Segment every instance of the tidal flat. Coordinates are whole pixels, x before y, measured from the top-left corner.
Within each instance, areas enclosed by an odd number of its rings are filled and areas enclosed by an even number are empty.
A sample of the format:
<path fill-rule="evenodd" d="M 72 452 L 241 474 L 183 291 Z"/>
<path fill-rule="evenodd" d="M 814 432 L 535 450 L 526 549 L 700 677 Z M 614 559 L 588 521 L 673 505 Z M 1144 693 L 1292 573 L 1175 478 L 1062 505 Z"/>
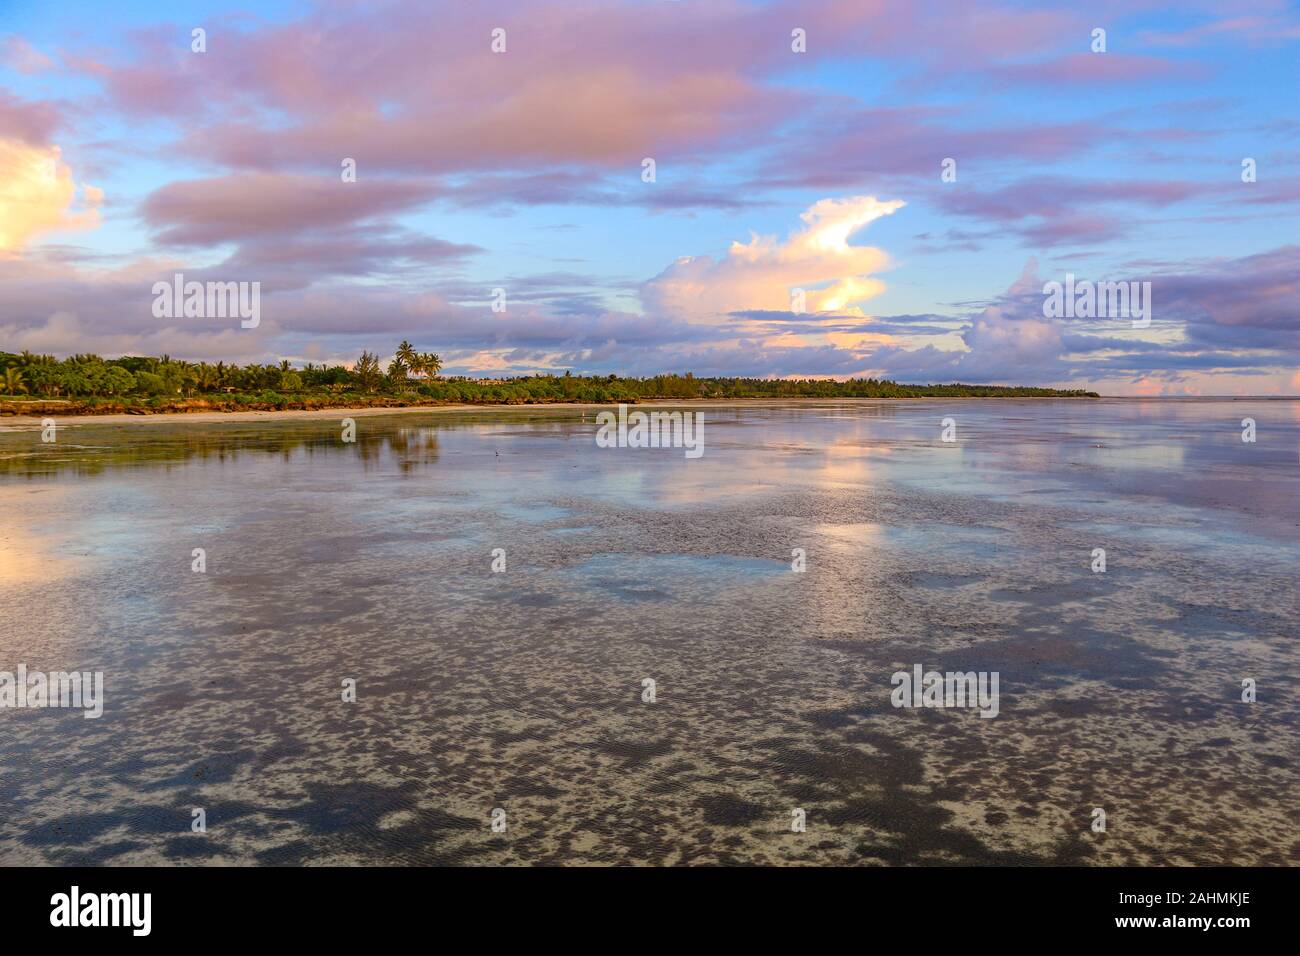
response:
<path fill-rule="evenodd" d="M 61 421 L 55 443 L 41 442 L 39 425 L 0 420 L 0 669 L 103 671 L 103 716 L 87 720 L 77 709 L 0 709 L 0 864 L 297 864 L 1292 865 L 1300 862 L 1300 652 L 1300 402 L 1272 400 L 933 400 L 683 405 L 705 416 L 703 456 L 688 460 L 678 448 L 597 448 L 594 409 L 535 407 L 366 414 L 345 444 L 337 415 L 248 421 Z M 971 710 L 892 707 L 890 675 L 917 665 L 943 671 L 998 672 L 1001 701 L 993 720 Z M 1257 441 L 1242 442 L 1242 418 L 1257 421 Z M 943 418 L 956 421 L 956 442 L 940 441 Z M 791 832 L 792 810 L 806 811 L 806 832 Z M 505 833 L 489 826 L 495 808 L 506 810 Z M 356 702 L 342 700 L 342 681 L 356 680 Z M 1106 832 L 1093 832 L 1094 809 L 1106 810 Z M 655 702 L 642 701 L 644 678 L 655 680 Z M 1106 550 L 1106 571 L 1093 572 L 1095 548 Z"/>

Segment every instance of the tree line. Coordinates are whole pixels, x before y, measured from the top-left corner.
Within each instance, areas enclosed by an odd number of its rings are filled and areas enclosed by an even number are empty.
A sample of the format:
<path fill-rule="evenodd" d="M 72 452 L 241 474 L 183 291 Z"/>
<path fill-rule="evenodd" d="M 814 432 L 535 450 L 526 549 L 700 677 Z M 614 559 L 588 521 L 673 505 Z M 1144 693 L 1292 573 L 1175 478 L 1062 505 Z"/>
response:
<path fill-rule="evenodd" d="M 288 360 L 275 364 L 193 363 L 165 356 L 107 358 L 81 353 L 62 360 L 50 355 L 0 352 L 0 394 L 14 398 L 77 399 L 93 404 L 164 403 L 207 398 L 217 399 L 217 403 L 299 407 L 361 399 L 498 404 L 569 402 L 611 403 L 655 399 L 996 397 L 1096 397 L 1096 392 L 1031 387 L 953 384 L 911 385 L 875 378 L 838 380 L 696 377 L 690 373 L 631 378 L 609 375 L 542 374 L 491 380 L 439 376 L 443 363 L 438 353 L 420 352 L 403 340 L 385 370 L 376 354 L 364 350 L 352 367 L 309 363 L 295 368 Z"/>

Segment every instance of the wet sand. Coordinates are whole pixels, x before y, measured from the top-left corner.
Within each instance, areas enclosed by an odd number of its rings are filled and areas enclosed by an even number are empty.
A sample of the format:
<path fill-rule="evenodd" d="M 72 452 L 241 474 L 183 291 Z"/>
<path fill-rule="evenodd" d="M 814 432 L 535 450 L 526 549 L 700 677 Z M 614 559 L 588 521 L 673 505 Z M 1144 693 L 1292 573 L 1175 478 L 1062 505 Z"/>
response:
<path fill-rule="evenodd" d="M 56 413 L 37 415 L 16 415 L 0 417 L 0 432 L 8 426 L 23 429 L 39 428 L 43 418 L 52 417 L 62 426 L 109 424 L 197 423 L 312 420 L 416 414 L 433 414 L 472 411 L 482 413 L 499 412 L 506 416 L 550 411 L 561 412 L 576 410 L 585 411 L 616 410 L 618 406 L 605 403 L 575 403 L 564 402 L 524 405 L 454 404 L 400 408 L 338 407 L 325 409 L 227 412 L 195 412 L 136 415 L 126 413 L 60 416 Z M 845 405 L 876 403 L 887 400 L 871 399 L 799 400 L 767 399 L 724 400 L 700 399 L 687 402 L 667 400 L 643 400 L 634 407 L 669 407 L 687 409 L 729 409 L 749 407 L 773 407 Z M 891 402 L 923 402 L 944 400 L 927 398 L 887 399 Z M 1036 399 L 981 399 L 981 401 L 1036 401 Z"/>
<path fill-rule="evenodd" d="M 126 413 L 95 415 L 69 415 L 62 418 L 56 413 L 41 415 L 16 415 L 0 418 L 0 431 L 7 426 L 26 428 L 39 428 L 43 418 L 52 417 L 61 425 L 69 426 L 107 424 L 117 425 L 166 423 L 171 424 L 196 423 L 312 420 L 398 415 L 418 413 L 439 413 L 472 410 L 497 409 L 508 412 L 517 408 L 536 408 L 540 406 L 493 406 L 450 404 L 439 406 L 413 406 L 404 408 L 338 407 L 324 409 L 224 412 L 192 412 L 137 415 Z M 565 403 L 554 407 L 570 408 L 599 407 Z"/>
<path fill-rule="evenodd" d="M 927 400 L 706 406 L 705 456 L 692 462 L 675 449 L 597 449 L 591 414 L 548 406 L 382 411 L 359 423 L 357 444 L 341 444 L 336 423 L 302 417 L 238 421 L 227 415 L 129 419 L 171 427 L 123 430 L 78 418 L 56 447 L 38 447 L 27 430 L 0 434 L 0 668 L 103 669 L 108 699 L 98 721 L 65 710 L 0 711 L 0 863 L 1180 864 L 1293 864 L 1299 861 L 1296 571 L 1300 568 L 1296 404 Z M 890 674 L 914 666 L 1001 673 L 1000 714 L 892 708 Z M 1242 415 L 1259 420 L 1259 444 L 1239 442 Z M 959 442 L 939 442 L 939 420 L 956 417 Z M 1241 703 L 1241 678 L 1258 680 L 1259 701 Z M 1090 571 L 1092 548 L 1107 548 L 1107 573 Z M 191 572 L 191 548 L 206 549 L 207 573 Z M 207 811 L 207 833 L 190 832 L 192 808 Z M 357 703 L 340 701 L 342 679 L 357 679 Z M 1107 832 L 1090 831 L 1093 807 L 1107 809 Z M 790 571 L 792 548 L 806 550 L 807 572 Z M 807 832 L 790 832 L 792 809 L 806 810 Z M 496 807 L 508 811 L 504 835 L 489 828 Z M 506 572 L 491 572 L 492 549 L 506 550 Z M 656 702 L 641 701 L 643 678 L 657 681 Z"/>

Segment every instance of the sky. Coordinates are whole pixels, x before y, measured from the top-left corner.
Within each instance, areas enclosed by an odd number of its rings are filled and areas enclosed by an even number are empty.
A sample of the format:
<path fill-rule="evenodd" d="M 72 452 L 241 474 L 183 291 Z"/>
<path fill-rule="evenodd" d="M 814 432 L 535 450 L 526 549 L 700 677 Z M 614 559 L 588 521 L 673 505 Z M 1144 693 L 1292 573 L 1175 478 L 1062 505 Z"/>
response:
<path fill-rule="evenodd" d="M 1300 395 L 1300 7 L 1270 0 L 1034 4 L 959 0 L 474 0 L 373 3 L 0 0 L 0 351 L 168 355 L 193 361 L 352 363 L 364 348 L 388 358 L 402 338 L 443 357 L 444 373 L 497 377 L 544 372 L 890 378 L 900 381 L 1056 385 L 1119 395 Z M 189 281 L 260 283 L 260 322 L 251 329 L 226 316 L 157 317 L 153 286 L 180 273 Z M 1150 321 L 1050 314 L 1045 286 L 1066 283 L 1130 282 L 1149 290 Z"/>

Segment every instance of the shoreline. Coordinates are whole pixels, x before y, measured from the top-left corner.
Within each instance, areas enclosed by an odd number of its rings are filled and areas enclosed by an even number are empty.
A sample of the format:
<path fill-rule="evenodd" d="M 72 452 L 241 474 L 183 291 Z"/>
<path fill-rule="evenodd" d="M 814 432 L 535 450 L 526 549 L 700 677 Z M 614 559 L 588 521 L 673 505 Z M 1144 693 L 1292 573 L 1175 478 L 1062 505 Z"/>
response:
<path fill-rule="evenodd" d="M 127 412 L 62 414 L 50 410 L 35 414 L 7 414 L 0 417 L 0 431 L 10 430 L 13 426 L 39 427 L 43 418 L 55 418 L 64 427 L 71 424 L 146 424 L 184 421 L 202 424 L 331 419 L 341 417 L 371 417 L 389 415 L 470 412 L 518 414 L 548 410 L 613 410 L 618 403 L 551 402 L 527 404 L 473 404 L 459 403 L 395 406 L 332 406 L 327 408 L 230 411 L 162 411 L 145 414 Z M 1078 401 L 1082 397 L 1018 396 L 996 397 L 919 396 L 902 398 L 832 398 L 646 399 L 634 405 L 703 408 L 774 407 L 795 404 L 849 405 L 869 403 L 921 402 L 1015 402 Z M 1099 396 L 1088 401 L 1167 401 L 1190 402 L 1289 401 L 1300 400 L 1292 396 Z"/>
<path fill-rule="evenodd" d="M 277 409 L 234 411 L 159 411 L 146 414 L 127 412 L 61 414 L 54 410 L 35 414 L 7 414 L 0 417 L 0 431 L 11 425 L 39 427 L 43 418 L 54 418 L 64 426 L 72 424 L 143 424 L 184 421 L 199 423 L 240 423 L 282 420 L 317 420 L 344 417 L 367 417 L 421 413 L 443 413 L 456 412 L 519 413 L 553 409 L 564 410 L 617 410 L 618 403 L 549 402 L 526 404 L 476 404 L 458 403 L 394 406 L 335 406 L 312 409 Z M 700 399 L 644 399 L 629 407 L 658 406 L 704 408 L 725 408 L 779 406 L 795 403 L 852 404 L 873 402 L 952 401 L 988 401 L 990 398 L 972 398 L 925 396 L 902 398 L 806 398 Z M 1055 397 L 1009 397 L 996 399 L 1006 401 L 1057 401 L 1066 399 Z"/>
<path fill-rule="evenodd" d="M 0 418 L 0 430 L 10 423 L 39 426 L 42 418 L 50 417 L 60 421 L 61 425 L 82 424 L 144 424 L 189 421 L 200 423 L 229 422 L 233 423 L 288 419 L 313 420 L 341 417 L 369 417 L 377 415 L 427 412 L 472 410 L 483 406 L 459 404 L 442 405 L 382 407 L 351 407 L 341 406 L 313 409 L 290 409 L 231 411 L 161 411 L 145 414 L 122 412 L 95 414 L 76 413 L 66 415 L 60 420 L 58 412 L 46 412 L 40 415 L 6 415 Z M 486 406 L 491 407 L 522 407 L 518 406 Z"/>

